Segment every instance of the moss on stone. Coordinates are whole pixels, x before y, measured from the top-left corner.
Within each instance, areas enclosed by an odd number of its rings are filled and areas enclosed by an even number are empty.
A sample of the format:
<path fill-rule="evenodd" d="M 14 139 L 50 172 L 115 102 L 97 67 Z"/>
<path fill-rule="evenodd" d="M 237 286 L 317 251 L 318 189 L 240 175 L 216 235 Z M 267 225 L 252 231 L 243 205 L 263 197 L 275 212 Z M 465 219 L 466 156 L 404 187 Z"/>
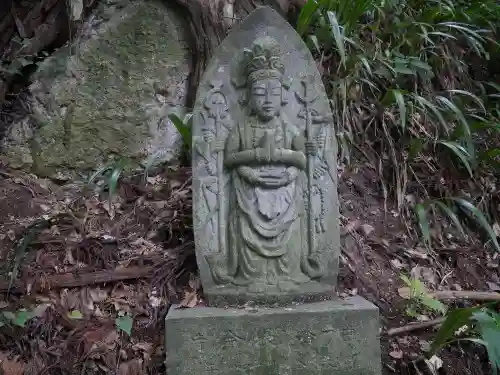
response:
<path fill-rule="evenodd" d="M 73 54 L 68 54 L 69 47 L 59 51 L 41 66 L 36 76 L 38 83 L 32 91 L 41 105 L 45 124 L 34 131 L 38 150 L 31 150 L 37 153 L 35 159 L 49 170 L 91 170 L 114 159 L 123 158 L 134 160 L 143 159 L 146 141 L 151 137 L 149 126 L 150 118 L 144 107 L 154 100 L 154 82 L 165 82 L 170 68 L 177 66 L 183 70 L 187 69 L 187 47 L 182 40 L 181 25 L 175 14 L 163 4 L 151 1 L 140 1 L 126 7 L 111 20 L 102 34 L 79 45 L 71 47 Z M 15 148 L 9 150 L 11 160 L 18 159 Z M 23 152 L 23 147 L 17 147 L 18 152 Z"/>

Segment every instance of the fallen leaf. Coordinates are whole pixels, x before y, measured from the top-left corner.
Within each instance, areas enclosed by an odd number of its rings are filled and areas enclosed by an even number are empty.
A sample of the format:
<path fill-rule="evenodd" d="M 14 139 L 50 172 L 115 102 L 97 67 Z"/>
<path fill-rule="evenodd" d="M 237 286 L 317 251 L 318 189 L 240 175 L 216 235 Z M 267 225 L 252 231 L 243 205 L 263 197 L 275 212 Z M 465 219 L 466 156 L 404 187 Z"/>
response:
<path fill-rule="evenodd" d="M 39 374 L 40 370 L 46 367 L 46 365 L 39 355 L 35 355 L 35 357 L 29 360 L 26 365 L 24 375 L 35 375 Z"/>
<path fill-rule="evenodd" d="M 83 317 L 82 313 L 78 310 L 74 310 L 68 313 L 68 317 L 71 319 L 78 320 L 83 318 Z"/>
<path fill-rule="evenodd" d="M 438 283 L 438 277 L 435 270 L 431 268 L 427 267 L 423 267 L 417 266 L 411 269 L 411 276 L 416 279 L 422 280 L 431 285 L 437 285 Z"/>
<path fill-rule="evenodd" d="M 133 360 L 126 362 L 121 363 L 118 370 L 118 375 L 142 375 L 143 371 L 142 360 L 138 359 L 133 359 Z"/>
<path fill-rule="evenodd" d="M 189 308 L 195 307 L 197 305 L 198 301 L 198 297 L 196 291 L 185 291 L 184 293 L 184 297 L 180 303 L 180 307 Z"/>
<path fill-rule="evenodd" d="M 405 299 L 409 299 L 410 298 L 411 290 L 409 287 L 400 287 L 402 288 L 398 288 L 398 293 L 400 296 L 401 297 Z"/>
<path fill-rule="evenodd" d="M 426 352 L 429 351 L 430 347 L 430 342 L 425 340 L 420 340 L 419 343 L 421 349 Z"/>
<path fill-rule="evenodd" d="M 395 267 L 397 269 L 401 269 L 405 267 L 405 266 L 402 262 L 397 259 L 392 259 L 390 262 L 394 268 Z"/>
<path fill-rule="evenodd" d="M 8 359 L 8 355 L 5 353 L 0 352 L 0 368 L 5 375 L 23 375 L 24 373 L 24 368 L 25 364 L 24 363 L 17 360 L 17 358 L 12 359 Z"/>
<path fill-rule="evenodd" d="M 429 364 L 432 369 L 437 373 L 438 370 L 442 368 L 443 364 L 443 361 L 438 357 L 434 355 L 428 361 Z"/>
<path fill-rule="evenodd" d="M 495 222 L 492 227 L 492 228 L 494 232 L 497 237 L 500 237 L 500 226 L 498 222 Z"/>
<path fill-rule="evenodd" d="M 89 290 L 90 296 L 92 298 L 93 302 L 97 302 L 97 303 L 105 301 L 108 297 L 108 291 L 100 288 L 94 288 Z"/>
<path fill-rule="evenodd" d="M 496 283 L 487 281 L 486 283 L 491 291 L 500 291 L 500 286 L 497 284 Z"/>
<path fill-rule="evenodd" d="M 430 320 L 430 317 L 426 315 L 421 314 L 416 317 L 417 320 L 421 322 L 425 322 Z"/>
<path fill-rule="evenodd" d="M 142 352 L 143 356 L 146 361 L 149 361 L 153 352 L 154 347 L 152 343 L 144 342 L 138 342 L 132 346 L 133 351 L 138 351 Z"/>
<path fill-rule="evenodd" d="M 73 292 L 66 288 L 61 290 L 60 294 L 60 298 L 59 302 L 62 308 L 67 311 L 73 310 L 78 307 L 79 303 L 78 302 L 78 296 Z"/>
<path fill-rule="evenodd" d="M 395 359 L 399 359 L 403 358 L 403 351 L 401 350 L 394 350 L 390 352 L 389 351 L 389 356 Z"/>
<path fill-rule="evenodd" d="M 368 237 L 375 229 L 372 225 L 366 224 L 362 224 L 360 228 L 365 236 Z"/>
<path fill-rule="evenodd" d="M 406 249 L 405 252 L 407 255 L 413 258 L 426 259 L 428 258 L 428 256 L 425 250 L 426 249 L 419 248 L 415 248 L 417 249 Z"/>
<path fill-rule="evenodd" d="M 87 316 L 93 315 L 92 314 L 94 310 L 94 302 L 91 295 L 89 288 L 82 288 L 80 292 L 80 304 L 84 314 Z"/>
<path fill-rule="evenodd" d="M 199 290 L 201 286 L 201 282 L 199 278 L 197 277 L 192 277 L 189 281 L 189 286 L 194 290 Z"/>
<path fill-rule="evenodd" d="M 360 225 L 360 221 L 358 220 L 352 220 L 354 221 L 350 221 L 345 227 L 345 231 L 349 233 L 351 233 L 355 231 Z"/>
<path fill-rule="evenodd" d="M 75 265 L 77 263 L 73 256 L 73 249 L 70 247 L 66 248 L 65 257 L 63 261 L 64 264 Z"/>

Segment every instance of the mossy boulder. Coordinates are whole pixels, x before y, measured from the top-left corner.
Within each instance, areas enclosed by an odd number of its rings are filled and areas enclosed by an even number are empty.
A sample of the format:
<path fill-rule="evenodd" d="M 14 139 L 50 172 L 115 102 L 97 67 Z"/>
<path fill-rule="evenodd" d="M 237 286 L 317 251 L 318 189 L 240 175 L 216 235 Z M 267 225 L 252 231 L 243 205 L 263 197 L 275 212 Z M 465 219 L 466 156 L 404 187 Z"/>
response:
<path fill-rule="evenodd" d="M 146 164 L 148 159 L 156 158 L 159 162 L 171 159 L 179 150 L 180 138 L 167 116 L 173 112 L 182 115 L 184 111 L 186 84 L 189 71 L 189 54 L 183 22 L 179 15 L 163 2 L 148 0 L 132 1 L 123 1 L 112 8 L 108 5 L 98 10 L 93 22 L 78 40 L 67 47 L 60 49 L 40 65 L 29 89 L 30 93 L 29 108 L 24 119 L 12 123 L 3 144 L 1 160 L 12 167 L 27 169 L 36 174 L 66 178 L 91 171 L 118 160 L 126 160 L 128 165 Z"/>

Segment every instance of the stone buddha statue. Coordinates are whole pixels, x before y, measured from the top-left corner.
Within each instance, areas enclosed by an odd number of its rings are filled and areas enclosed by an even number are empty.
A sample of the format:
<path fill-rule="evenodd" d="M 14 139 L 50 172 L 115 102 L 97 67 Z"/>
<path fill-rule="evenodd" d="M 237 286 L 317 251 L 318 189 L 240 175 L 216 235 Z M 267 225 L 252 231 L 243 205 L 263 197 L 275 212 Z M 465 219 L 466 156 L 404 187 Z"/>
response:
<path fill-rule="evenodd" d="M 247 104 L 242 111 L 243 115 L 232 126 L 226 140 L 215 140 L 214 151 L 224 151 L 224 167 L 230 177 L 229 181 L 227 243 L 227 253 L 223 260 L 208 259 L 215 280 L 245 288 L 250 293 L 268 292 L 273 289 L 279 292 L 292 291 L 300 284 L 307 283 L 315 276 L 311 268 L 307 240 L 307 227 L 304 209 L 304 189 L 307 185 L 305 172 L 307 156 L 315 154 L 317 147 L 314 142 L 306 141 L 299 127 L 287 120 L 282 113 L 282 108 L 286 103 L 286 90 L 283 83 L 285 68 L 279 53 L 279 46 L 273 38 L 265 37 L 256 40 L 250 50 L 246 50 L 243 69 L 245 81 L 244 86 L 247 91 Z"/>

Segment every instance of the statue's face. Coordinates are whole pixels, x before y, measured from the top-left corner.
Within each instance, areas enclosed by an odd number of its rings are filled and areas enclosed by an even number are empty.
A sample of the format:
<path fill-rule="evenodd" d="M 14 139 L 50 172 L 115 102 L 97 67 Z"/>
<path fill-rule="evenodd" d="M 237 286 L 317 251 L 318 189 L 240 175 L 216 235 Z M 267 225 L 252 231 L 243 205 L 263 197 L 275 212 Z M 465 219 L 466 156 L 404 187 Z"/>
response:
<path fill-rule="evenodd" d="M 257 116 L 263 120 L 268 121 L 276 117 L 280 111 L 282 100 L 282 87 L 281 82 L 277 79 L 261 79 L 263 80 L 258 80 L 252 83 L 250 94 L 250 106 L 257 115 Z"/>

